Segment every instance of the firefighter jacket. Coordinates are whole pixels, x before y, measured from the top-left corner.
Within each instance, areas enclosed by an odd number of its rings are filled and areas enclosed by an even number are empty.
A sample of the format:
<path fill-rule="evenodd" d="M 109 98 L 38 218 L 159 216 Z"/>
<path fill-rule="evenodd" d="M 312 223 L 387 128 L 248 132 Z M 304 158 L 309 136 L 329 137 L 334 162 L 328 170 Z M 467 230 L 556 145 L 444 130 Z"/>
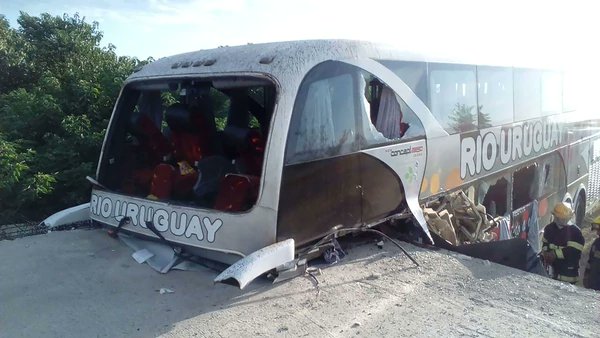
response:
<path fill-rule="evenodd" d="M 589 257 L 585 272 L 585 279 L 587 283 L 583 286 L 596 290 L 600 290 L 600 238 L 597 238 L 593 243 L 590 250 Z"/>
<path fill-rule="evenodd" d="M 584 245 L 584 239 L 580 230 L 576 225 L 566 225 L 560 228 L 553 222 L 545 227 L 542 243 L 542 251 L 551 251 L 555 254 L 556 258 L 551 264 L 553 271 L 552 278 L 575 284 L 578 280 L 579 260 L 580 260 Z"/>

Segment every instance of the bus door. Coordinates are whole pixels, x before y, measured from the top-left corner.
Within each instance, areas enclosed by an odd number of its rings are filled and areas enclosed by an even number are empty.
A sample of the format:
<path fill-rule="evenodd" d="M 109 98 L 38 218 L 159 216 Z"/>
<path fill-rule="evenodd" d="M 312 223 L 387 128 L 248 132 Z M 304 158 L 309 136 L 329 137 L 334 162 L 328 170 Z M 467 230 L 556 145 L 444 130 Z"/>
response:
<path fill-rule="evenodd" d="M 297 94 L 288 131 L 279 202 L 277 239 L 294 238 L 297 245 L 319 238 L 337 226 L 351 227 L 361 224 L 361 190 L 359 170 L 359 140 L 357 130 L 358 123 L 357 96 L 357 89 L 351 67 L 339 62 L 328 61 L 315 66 L 305 77 Z"/>
<path fill-rule="evenodd" d="M 427 155 L 427 141 L 425 136 L 439 137 L 447 134 L 431 114 L 423 102 L 401 78 L 378 62 L 370 59 L 344 60 L 343 62 L 353 66 L 356 72 L 358 91 L 363 92 L 359 126 L 361 155 L 361 178 L 363 222 L 367 224 L 402 211 L 407 206 L 426 235 L 431 239 L 419 202 L 419 194 L 425 170 Z"/>
<path fill-rule="evenodd" d="M 409 188 L 418 186 L 425 163 L 425 149 L 424 130 L 420 121 L 397 93 L 371 73 L 362 70 L 357 73 L 357 79 L 360 87 L 359 91 L 365 93 L 361 123 L 359 130 L 361 143 L 360 169 L 361 173 L 362 203 L 363 222 L 367 224 L 376 222 L 386 217 L 403 212 L 407 207 L 406 199 L 419 197 L 415 194 L 406 196 L 405 185 Z"/>

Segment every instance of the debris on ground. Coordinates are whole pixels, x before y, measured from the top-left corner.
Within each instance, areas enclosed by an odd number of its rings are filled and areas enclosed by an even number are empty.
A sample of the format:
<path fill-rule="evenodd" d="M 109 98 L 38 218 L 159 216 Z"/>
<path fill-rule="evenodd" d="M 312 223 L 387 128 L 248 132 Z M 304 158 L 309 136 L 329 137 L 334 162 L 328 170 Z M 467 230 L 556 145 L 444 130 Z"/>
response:
<path fill-rule="evenodd" d="M 461 190 L 459 191 L 442 196 L 440 199 L 429 202 L 423 210 L 425 217 L 430 229 L 439 236 L 455 246 L 465 244 L 488 242 L 498 239 L 497 234 L 497 230 L 504 217 L 491 218 L 486 212 L 485 206 L 476 203 Z"/>
<path fill-rule="evenodd" d="M 144 248 L 144 249 L 139 250 L 134 252 L 132 255 L 133 259 L 140 264 L 142 264 L 155 255 L 147 249 Z"/>

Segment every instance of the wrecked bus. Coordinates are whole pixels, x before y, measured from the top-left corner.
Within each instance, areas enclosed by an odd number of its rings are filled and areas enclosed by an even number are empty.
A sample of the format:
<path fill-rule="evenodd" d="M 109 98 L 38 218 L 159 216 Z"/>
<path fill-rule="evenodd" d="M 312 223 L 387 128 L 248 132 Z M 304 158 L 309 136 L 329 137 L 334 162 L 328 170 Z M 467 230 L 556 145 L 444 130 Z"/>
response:
<path fill-rule="evenodd" d="M 317 241 L 337 226 L 348 228 L 368 227 L 412 215 L 405 225 L 417 229 L 424 242 L 441 241 L 455 246 L 537 235 L 527 226 L 531 217 L 539 218 L 539 224 L 547 223 L 550 206 L 563 199 L 574 203 L 579 222 L 585 210 L 588 164 L 599 155 L 600 147 L 588 120 L 571 121 L 571 102 L 562 72 L 504 65 L 494 66 L 432 58 L 366 42 L 331 40 L 255 44 L 198 51 L 160 59 L 141 68 L 126 80 L 113 113 L 100 156 L 89 208 L 92 220 L 102 224 L 188 248 L 196 254 L 229 264 L 262 248 L 292 238 L 296 249 Z M 463 202 L 479 215 L 479 224 L 459 217 L 455 202 L 442 200 L 459 194 Z"/>

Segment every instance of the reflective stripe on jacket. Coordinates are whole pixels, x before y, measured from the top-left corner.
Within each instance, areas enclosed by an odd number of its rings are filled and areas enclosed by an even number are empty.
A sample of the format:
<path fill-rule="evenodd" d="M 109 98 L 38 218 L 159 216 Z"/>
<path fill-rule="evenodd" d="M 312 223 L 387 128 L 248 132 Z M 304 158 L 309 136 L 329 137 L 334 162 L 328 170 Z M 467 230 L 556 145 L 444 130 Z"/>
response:
<path fill-rule="evenodd" d="M 579 266 L 579 262 L 584 246 L 584 239 L 579 228 L 575 225 L 566 225 L 560 228 L 553 222 L 545 227 L 544 232 L 542 250 L 554 252 L 556 258 L 552 265 L 554 273 L 553 278 L 561 280 L 566 282 L 573 283 L 577 282 Z"/>

